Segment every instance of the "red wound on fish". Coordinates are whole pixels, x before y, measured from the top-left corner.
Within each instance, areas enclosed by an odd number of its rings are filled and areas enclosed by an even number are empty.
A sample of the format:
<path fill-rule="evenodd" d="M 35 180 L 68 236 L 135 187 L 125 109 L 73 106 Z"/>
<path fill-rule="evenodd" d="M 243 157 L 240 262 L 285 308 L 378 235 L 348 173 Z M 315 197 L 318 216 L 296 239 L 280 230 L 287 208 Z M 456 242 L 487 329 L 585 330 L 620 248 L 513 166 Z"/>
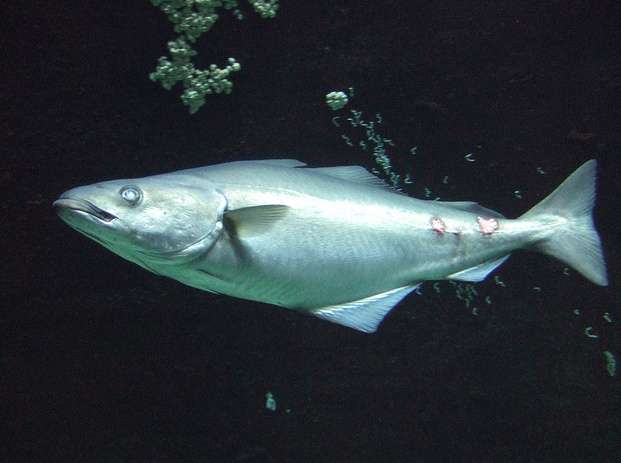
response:
<path fill-rule="evenodd" d="M 443 234 L 446 230 L 446 226 L 444 222 L 441 218 L 437 217 L 433 217 L 430 222 L 431 224 L 432 230 L 439 234 Z"/>
<path fill-rule="evenodd" d="M 485 218 L 478 216 L 477 220 L 479 227 L 480 232 L 484 235 L 489 235 L 496 231 L 499 227 L 498 221 L 494 218 Z"/>

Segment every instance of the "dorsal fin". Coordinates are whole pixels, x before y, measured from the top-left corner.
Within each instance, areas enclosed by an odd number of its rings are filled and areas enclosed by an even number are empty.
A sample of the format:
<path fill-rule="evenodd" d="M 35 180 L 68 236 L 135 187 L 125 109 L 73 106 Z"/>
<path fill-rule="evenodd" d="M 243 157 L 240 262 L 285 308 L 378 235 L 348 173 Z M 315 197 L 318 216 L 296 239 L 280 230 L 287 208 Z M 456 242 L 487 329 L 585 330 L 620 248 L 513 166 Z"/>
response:
<path fill-rule="evenodd" d="M 259 160 L 255 160 L 243 161 L 244 162 L 261 163 L 262 164 L 275 166 L 282 167 L 288 167 L 292 168 L 297 167 L 303 167 L 307 165 L 307 164 L 301 161 L 293 159 L 263 159 Z"/>
<path fill-rule="evenodd" d="M 369 186 L 392 190 L 392 187 L 382 179 L 371 173 L 363 167 L 354 165 L 350 166 L 325 167 L 308 169 L 314 172 L 344 180 Z"/>

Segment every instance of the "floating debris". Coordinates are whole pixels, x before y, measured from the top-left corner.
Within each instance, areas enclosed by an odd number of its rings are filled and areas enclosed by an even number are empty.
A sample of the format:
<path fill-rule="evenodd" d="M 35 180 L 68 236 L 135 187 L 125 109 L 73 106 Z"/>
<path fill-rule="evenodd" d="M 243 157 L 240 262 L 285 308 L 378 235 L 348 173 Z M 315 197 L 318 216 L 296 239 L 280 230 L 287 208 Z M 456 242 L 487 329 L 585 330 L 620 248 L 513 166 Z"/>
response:
<path fill-rule="evenodd" d="M 474 162 L 477 160 L 474 157 L 474 153 L 469 153 L 464 156 L 464 159 L 469 162 Z"/>
<path fill-rule="evenodd" d="M 466 308 L 470 308 L 473 302 L 478 295 L 478 293 L 473 284 L 461 283 L 450 280 L 449 282 L 455 289 L 455 295 L 457 299 L 463 302 Z M 478 315 L 478 308 L 477 313 Z"/>
<path fill-rule="evenodd" d="M 606 368 L 607 372 L 610 377 L 614 377 L 616 374 L 616 360 L 614 354 L 613 354 L 609 351 L 603 351 L 603 353 L 606 363 Z"/>
<path fill-rule="evenodd" d="M 326 94 L 326 104 L 334 111 L 342 109 L 348 102 L 348 95 L 341 91 L 334 91 Z"/>
<path fill-rule="evenodd" d="M 272 393 L 268 391 L 265 395 L 266 400 L 265 403 L 265 408 L 273 412 L 277 410 L 277 404 L 275 399 Z"/>
<path fill-rule="evenodd" d="M 353 147 L 353 144 L 351 140 L 347 135 L 343 134 L 342 133 L 341 137 L 345 142 L 348 146 Z"/>
<path fill-rule="evenodd" d="M 593 328 L 590 326 L 589 326 L 585 328 L 584 333 L 586 336 L 590 338 L 595 339 L 599 338 L 599 336 L 595 334 L 593 334 Z"/>

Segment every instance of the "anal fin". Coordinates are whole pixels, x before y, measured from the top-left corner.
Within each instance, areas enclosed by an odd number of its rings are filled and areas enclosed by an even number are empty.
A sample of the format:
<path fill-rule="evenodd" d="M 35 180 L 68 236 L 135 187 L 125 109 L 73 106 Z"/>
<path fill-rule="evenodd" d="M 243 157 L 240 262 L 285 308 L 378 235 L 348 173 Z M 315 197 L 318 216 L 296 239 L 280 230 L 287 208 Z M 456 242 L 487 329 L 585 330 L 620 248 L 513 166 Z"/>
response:
<path fill-rule="evenodd" d="M 484 280 L 491 272 L 504 263 L 509 256 L 509 254 L 506 255 L 494 260 L 484 262 L 478 265 L 452 274 L 447 276 L 446 279 L 463 281 L 474 282 L 479 282 Z"/>

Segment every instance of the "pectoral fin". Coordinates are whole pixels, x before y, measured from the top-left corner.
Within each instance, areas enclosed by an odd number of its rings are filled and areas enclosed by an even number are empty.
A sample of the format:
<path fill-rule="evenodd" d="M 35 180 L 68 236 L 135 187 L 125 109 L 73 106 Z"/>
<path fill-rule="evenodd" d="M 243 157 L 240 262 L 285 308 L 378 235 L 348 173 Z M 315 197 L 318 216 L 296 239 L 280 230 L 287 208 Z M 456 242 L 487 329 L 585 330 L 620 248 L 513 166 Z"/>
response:
<path fill-rule="evenodd" d="M 238 238 L 241 239 L 267 232 L 287 214 L 289 207 L 284 205 L 261 205 L 236 209 L 225 213 L 224 217 L 227 224 L 227 229 Z"/>

